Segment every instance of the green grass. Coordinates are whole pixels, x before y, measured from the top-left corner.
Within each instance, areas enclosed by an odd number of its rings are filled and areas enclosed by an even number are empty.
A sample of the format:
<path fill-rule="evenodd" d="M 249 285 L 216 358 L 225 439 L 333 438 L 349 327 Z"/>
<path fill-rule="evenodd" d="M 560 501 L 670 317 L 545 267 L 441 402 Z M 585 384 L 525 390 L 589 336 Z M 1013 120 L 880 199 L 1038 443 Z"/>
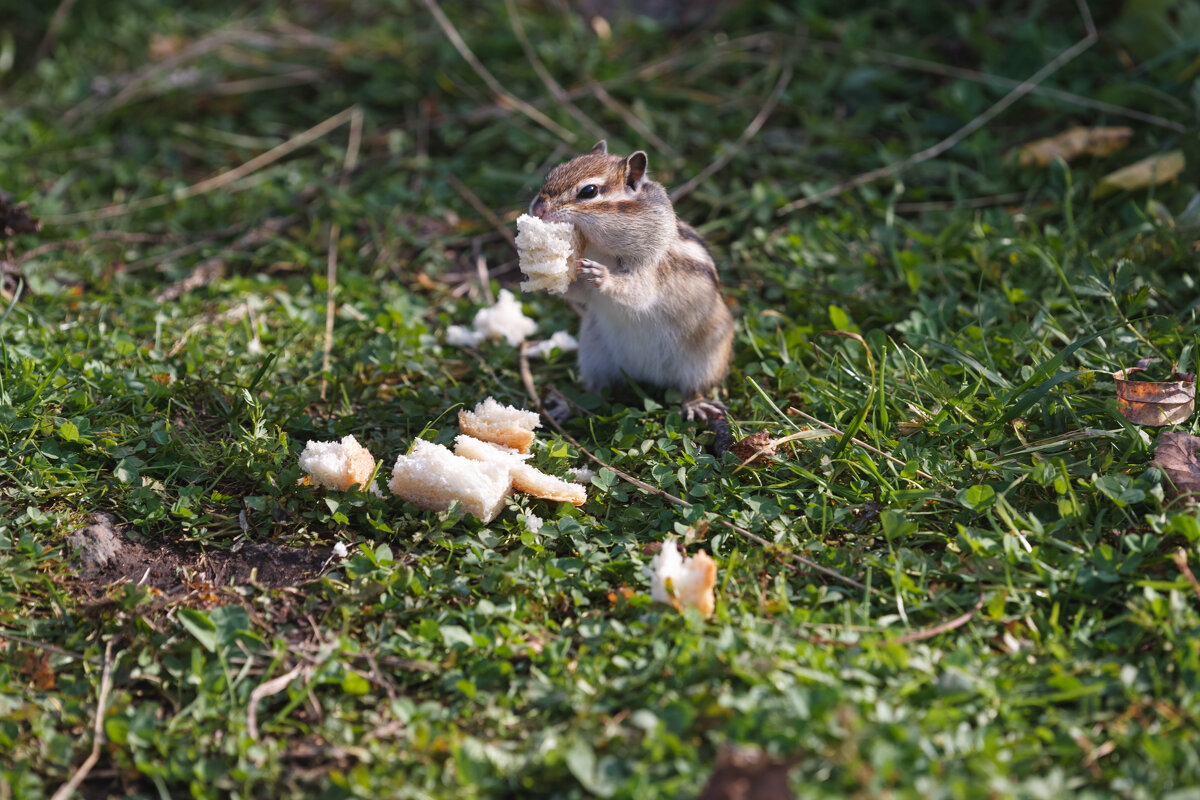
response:
<path fill-rule="evenodd" d="M 710 454 L 711 435 L 681 421 L 675 397 L 584 394 L 569 355 L 532 363 L 537 387 L 555 386 L 590 412 L 567 423 L 569 435 L 610 464 L 693 504 L 686 510 L 600 471 L 581 509 L 516 496 L 494 523 L 296 485 L 303 442 L 353 434 L 389 467 L 417 436 L 450 442 L 457 408 L 486 396 L 527 405 L 515 349 L 498 342 L 467 352 L 442 343 L 447 325 L 468 323 L 482 301 L 475 253 L 497 270 L 489 288 L 514 285 L 513 252 L 455 182 L 508 222 L 527 204 L 547 167 L 591 146 L 592 131 L 549 96 L 514 35 L 504 4 L 442 6 L 495 79 L 578 137 L 573 143 L 496 102 L 419 2 L 171 5 L 145 1 L 72 7 L 50 55 L 33 58 L 53 10 L 25 3 L 0 44 L 0 184 L 47 224 L 10 242 L 23 292 L 0 324 L 0 797 L 49 797 L 91 753 L 106 647 L 112 654 L 99 762 L 82 786 L 84 796 L 692 797 L 705 785 L 722 744 L 756 745 L 793 762 L 791 782 L 800 798 L 1197 798 L 1200 601 L 1171 557 L 1180 549 L 1200 560 L 1200 521 L 1151 464 L 1157 430 L 1129 426 L 1118 413 L 1110 373 L 1155 352 L 1195 370 L 1200 344 L 1193 86 L 1200 10 L 1186 1 L 1155 11 L 1095 10 L 1102 39 L 1046 85 L 1184 124 L 1188 133 L 1031 94 L 941 158 L 789 215 L 784 204 L 933 145 L 987 109 L 1007 90 L 888 65 L 877 50 L 1024 80 L 1085 34 L 1073 6 L 874 3 L 864 8 L 737 4 L 703 26 L 671 33 L 649 19 L 610 18 L 610 39 L 550 3 L 516 2 L 535 51 L 617 153 L 646 147 L 655 178 L 677 187 L 734 145 L 788 64 L 795 73 L 762 130 L 677 207 L 711 241 L 739 321 L 734 365 L 726 385 L 736 434 L 789 435 L 812 425 L 786 410 L 795 407 L 899 459 L 902 467 L 841 436 L 802 439 L 762 466 Z M 186 569 L 171 590 L 135 581 L 99 587 L 76 575 L 65 539 L 97 510 L 112 514 L 132 540 L 174 551 Z M 672 535 L 709 550 L 720 564 L 717 613 L 707 621 L 649 603 L 646 547 Z M 213 569 L 258 542 L 328 551 L 349 542 L 352 556 L 298 587 L 213 583 Z M 343 175 L 346 125 L 216 192 L 147 204 L 251 159 L 354 104 L 365 118 L 359 168 Z M 1008 155 L 1014 146 L 1079 125 L 1133 125 L 1130 147 L 1110 157 L 1023 170 Z M 1091 189 L 1116 167 L 1181 147 L 1190 161 L 1178 182 L 1094 199 Z M 341 227 L 333 358 L 321 400 L 328 229 Z M 587 458 L 553 432 L 542 434 L 534 462 L 559 475 Z M 577 323 L 558 298 L 523 296 L 543 335 Z M 154 298 L 210 258 L 221 273 L 165 302 Z M 288 687 L 255 699 L 258 740 L 247 723 L 254 689 L 296 668 Z M 218 37 L 228 40 L 164 69 L 154 58 Z M 791 565 L 795 554 L 870 586 L 869 591 Z M 774 543 L 767 549 L 713 521 L 729 520 Z M 586 89 L 590 76 L 627 112 L 614 111 Z M 1011 194 L 1018 198 L 974 209 L 957 201 Z M 628 124 L 631 116 L 672 149 L 664 153 Z M 67 217 L 128 202 L 115 216 Z M 547 520 L 536 534 L 522 523 L 524 510 Z M 273 220 L 279 231 L 253 240 L 244 235 Z M 284 74 L 293 86 L 246 84 Z"/>

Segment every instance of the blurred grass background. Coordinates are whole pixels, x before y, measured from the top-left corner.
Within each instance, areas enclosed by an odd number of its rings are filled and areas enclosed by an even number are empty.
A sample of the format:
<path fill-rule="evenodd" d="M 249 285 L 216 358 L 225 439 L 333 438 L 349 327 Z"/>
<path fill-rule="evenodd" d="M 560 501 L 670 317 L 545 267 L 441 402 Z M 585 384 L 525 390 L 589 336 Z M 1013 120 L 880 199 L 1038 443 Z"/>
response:
<path fill-rule="evenodd" d="M 0 353 L 0 796 L 44 797 L 71 778 L 98 744 L 83 796 L 679 797 L 699 795 L 726 746 L 762 748 L 801 797 L 1193 797 L 1200 775 L 1195 751 L 1198 601 L 1177 554 L 1196 554 L 1200 523 L 1152 462 L 1156 432 L 1127 425 L 1116 409 L 1110 373 L 1154 352 L 1196 370 L 1196 85 L 1200 16 L 1196 3 L 767 3 L 351 2 L 77 3 L 4 3 L 0 36 L 0 186 L 44 225 L 4 243 Z M 388 467 L 416 436 L 450 442 L 455 410 L 487 396 L 526 405 L 515 349 L 499 343 L 465 351 L 445 346 L 443 332 L 518 277 L 507 233 L 549 169 L 605 136 L 614 152 L 647 149 L 653 176 L 678 192 L 677 210 L 710 240 L 740 325 L 728 391 L 736 433 L 785 436 L 807 426 L 791 406 L 847 434 L 803 440 L 754 468 L 705 452 L 711 436 L 680 421 L 672 398 L 582 393 L 569 354 L 533 364 L 534 377 L 587 409 L 567 431 L 608 463 L 694 504 L 685 510 L 599 471 L 580 510 L 517 498 L 495 523 L 418 512 L 398 500 L 299 488 L 295 457 L 305 441 L 354 434 Z M 643 568 L 666 535 L 712 552 L 720 565 L 718 614 L 707 622 L 649 604 Z M 83 577 L 65 540 L 97 512 L 109 512 L 125 537 L 171 569 L 114 583 Z M 1081 40 L 1080 54 L 947 152 L 801 209 L 788 206 L 939 144 Z M 1075 126 L 1131 126 L 1127 147 L 1111 155 L 1019 167 L 1016 148 Z M 1094 190 L 1116 168 L 1178 150 L 1187 164 L 1173 181 L 1103 195 Z M 556 475 L 587 461 L 570 441 L 546 432 L 534 461 Z M 576 323 L 559 299 L 522 297 L 542 336 Z M 266 577 L 281 545 L 309 560 L 289 578 Z M 795 554 L 871 588 L 792 568 Z M 323 363 L 327 299 L 337 297 L 329 369 Z M 355 118 L 363 123 L 356 167 L 345 168 Z M 772 543 L 767 549 L 714 522 L 728 519 Z M 327 558 L 336 541 L 352 545 L 345 563 Z M 340 271 L 327 282 L 331 230 Z M 263 569 L 230 580 L 245 562 Z"/>

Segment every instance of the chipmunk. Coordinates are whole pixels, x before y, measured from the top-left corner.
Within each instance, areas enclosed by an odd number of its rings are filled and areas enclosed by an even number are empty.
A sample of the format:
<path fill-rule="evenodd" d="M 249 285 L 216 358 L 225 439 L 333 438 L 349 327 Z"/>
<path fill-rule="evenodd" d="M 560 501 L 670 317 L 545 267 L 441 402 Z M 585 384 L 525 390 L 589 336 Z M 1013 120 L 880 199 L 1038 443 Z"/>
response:
<path fill-rule="evenodd" d="M 570 222 L 578 229 L 584 245 L 576 277 L 566 295 L 584 305 L 579 340 L 579 367 L 585 387 L 592 392 L 629 378 L 663 388 L 677 388 L 684 394 L 683 413 L 688 420 L 724 419 L 728 408 L 709 396 L 728 373 L 735 322 L 723 299 L 715 264 L 702 238 L 691 226 L 677 218 L 664 186 L 648 178 L 648 157 L 642 150 L 625 157 L 609 154 L 604 139 L 588 152 L 552 169 L 530 207 L 530 214 L 549 222 Z"/>

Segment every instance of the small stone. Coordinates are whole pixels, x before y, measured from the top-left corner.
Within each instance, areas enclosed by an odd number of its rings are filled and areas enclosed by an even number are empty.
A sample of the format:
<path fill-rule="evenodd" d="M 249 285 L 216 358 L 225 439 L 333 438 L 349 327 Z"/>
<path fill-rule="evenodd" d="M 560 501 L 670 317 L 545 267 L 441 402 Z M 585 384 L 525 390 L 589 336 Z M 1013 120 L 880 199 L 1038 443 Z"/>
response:
<path fill-rule="evenodd" d="M 71 533 L 68 538 L 68 542 L 72 549 L 74 559 L 78 564 L 84 577 L 91 577 L 108 565 L 118 554 L 127 542 L 110 515 L 98 512 L 93 515 L 91 523 Z"/>

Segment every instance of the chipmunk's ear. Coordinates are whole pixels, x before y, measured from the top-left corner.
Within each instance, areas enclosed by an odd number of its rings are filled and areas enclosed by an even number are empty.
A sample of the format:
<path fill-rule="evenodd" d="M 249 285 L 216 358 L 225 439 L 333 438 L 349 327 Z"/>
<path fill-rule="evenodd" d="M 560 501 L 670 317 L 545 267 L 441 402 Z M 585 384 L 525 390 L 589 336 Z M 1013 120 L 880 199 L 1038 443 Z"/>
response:
<path fill-rule="evenodd" d="M 594 145 L 590 152 L 592 154 L 607 154 L 607 141 L 602 139 Z"/>
<path fill-rule="evenodd" d="M 625 184 L 634 191 L 639 190 L 646 179 L 648 160 L 645 151 L 636 151 L 625 159 L 623 165 L 625 173 Z"/>

